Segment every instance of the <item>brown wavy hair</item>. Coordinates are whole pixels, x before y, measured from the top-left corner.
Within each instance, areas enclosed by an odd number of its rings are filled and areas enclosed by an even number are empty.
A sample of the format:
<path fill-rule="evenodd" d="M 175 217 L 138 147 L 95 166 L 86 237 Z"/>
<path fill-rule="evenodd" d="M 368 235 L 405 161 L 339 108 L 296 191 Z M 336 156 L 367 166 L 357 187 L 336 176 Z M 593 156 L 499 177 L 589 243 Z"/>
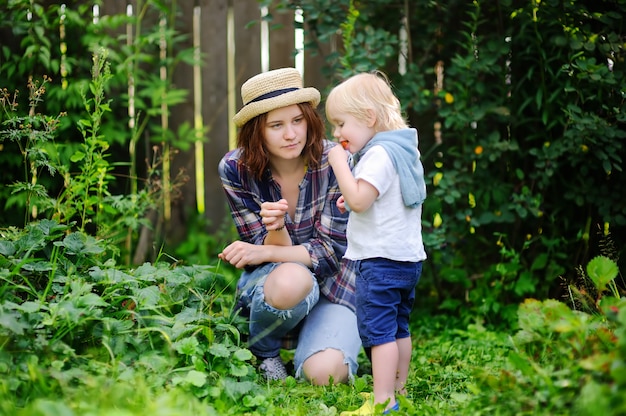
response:
<path fill-rule="evenodd" d="M 240 164 L 244 165 L 257 180 L 261 179 L 269 164 L 269 154 L 266 148 L 263 133 L 267 117 L 267 112 L 253 118 L 244 124 L 240 129 L 237 136 L 237 145 L 241 150 Z M 302 155 L 310 167 L 317 168 L 321 160 L 324 146 L 323 141 L 325 137 L 324 123 L 319 113 L 309 102 L 297 104 L 301 110 L 307 122 L 307 142 L 303 150 Z"/>

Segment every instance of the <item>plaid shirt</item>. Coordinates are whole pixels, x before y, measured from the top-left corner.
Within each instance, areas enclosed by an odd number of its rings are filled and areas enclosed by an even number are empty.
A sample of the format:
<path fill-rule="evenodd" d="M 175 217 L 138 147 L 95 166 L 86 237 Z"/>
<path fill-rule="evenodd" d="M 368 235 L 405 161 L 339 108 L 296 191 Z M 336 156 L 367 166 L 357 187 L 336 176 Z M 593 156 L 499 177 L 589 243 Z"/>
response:
<path fill-rule="evenodd" d="M 312 263 L 312 270 L 318 281 L 321 292 L 332 302 L 344 305 L 355 311 L 355 275 L 354 268 L 355 262 L 342 259 L 347 243 L 345 232 L 349 213 L 341 214 L 336 206 L 336 202 L 341 194 L 334 174 L 327 160 L 328 151 L 334 145 L 326 140 L 320 165 L 316 170 L 309 167 L 299 186 L 300 190 L 294 219 L 285 217 L 286 226 L 294 245 L 302 245 L 308 250 Z M 282 198 L 280 187 L 273 179 L 269 169 L 264 173 L 261 181 L 256 180 L 239 162 L 240 151 L 236 149 L 226 154 L 220 162 L 218 170 L 230 209 L 241 240 L 248 243 L 262 245 L 267 234 L 266 229 L 259 214 L 262 202 L 277 201 Z"/>

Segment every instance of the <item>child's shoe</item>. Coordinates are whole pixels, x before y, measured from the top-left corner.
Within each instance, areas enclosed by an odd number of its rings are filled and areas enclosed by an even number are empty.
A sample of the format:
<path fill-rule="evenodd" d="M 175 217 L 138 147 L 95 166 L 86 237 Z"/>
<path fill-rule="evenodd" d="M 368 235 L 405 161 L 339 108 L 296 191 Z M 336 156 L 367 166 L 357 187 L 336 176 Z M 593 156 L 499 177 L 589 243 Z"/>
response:
<path fill-rule="evenodd" d="M 370 393 L 364 392 L 358 394 L 364 399 L 363 405 L 359 408 L 355 410 L 351 411 L 345 411 L 340 413 L 340 416 L 365 416 L 374 414 L 374 408 L 373 399 Z"/>
<path fill-rule="evenodd" d="M 373 402 L 373 396 L 369 393 L 363 392 L 358 395 L 363 397 L 365 401 L 361 407 L 353 411 L 347 411 L 341 412 L 340 416 L 370 416 L 375 414 L 375 406 Z M 392 411 L 399 411 L 399 405 L 397 401 L 394 406 L 384 411 L 382 415 L 388 414 Z"/>
<path fill-rule="evenodd" d="M 390 414 L 392 411 L 395 412 L 400 410 L 398 401 L 396 402 L 394 406 L 393 406 L 389 409 L 388 409 L 383 412 L 384 416 L 386 414 Z"/>

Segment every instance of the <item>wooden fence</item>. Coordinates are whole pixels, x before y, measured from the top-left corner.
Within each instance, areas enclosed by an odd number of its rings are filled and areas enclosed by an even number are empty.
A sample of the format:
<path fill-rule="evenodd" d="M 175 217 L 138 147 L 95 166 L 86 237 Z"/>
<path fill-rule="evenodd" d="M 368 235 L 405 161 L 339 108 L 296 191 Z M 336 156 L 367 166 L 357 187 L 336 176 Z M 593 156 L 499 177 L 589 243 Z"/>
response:
<path fill-rule="evenodd" d="M 203 65 L 198 68 L 188 65 L 179 65 L 172 76 L 175 86 L 191 91 L 188 102 L 171 109 L 166 125 L 175 132 L 184 121 L 196 126 L 203 125 L 207 130 L 206 138 L 193 149 L 182 151 L 173 156 L 169 168 L 172 174 L 184 168 L 190 180 L 181 188 L 182 196 L 166 208 L 165 222 L 168 241 L 183 241 L 186 236 L 190 213 L 199 211 L 207 216 L 211 230 L 219 230 L 225 221 L 231 222 L 217 171 L 219 160 L 234 144 L 236 130 L 231 121 L 232 117 L 241 106 L 240 87 L 248 78 L 262 71 L 288 66 L 295 66 L 303 73 L 305 85 L 323 90 L 329 82 L 321 74 L 324 56 L 305 49 L 296 54 L 296 37 L 303 34 L 297 30 L 294 21 L 300 17 L 292 12 L 269 10 L 273 18 L 271 23 L 263 23 L 262 15 L 263 11 L 256 0 L 182 0 L 177 3 L 179 10 L 177 26 L 189 31 L 187 44 L 181 47 L 196 46 L 203 59 Z M 138 1 L 116 0 L 106 0 L 97 12 L 104 16 L 132 12 Z"/>

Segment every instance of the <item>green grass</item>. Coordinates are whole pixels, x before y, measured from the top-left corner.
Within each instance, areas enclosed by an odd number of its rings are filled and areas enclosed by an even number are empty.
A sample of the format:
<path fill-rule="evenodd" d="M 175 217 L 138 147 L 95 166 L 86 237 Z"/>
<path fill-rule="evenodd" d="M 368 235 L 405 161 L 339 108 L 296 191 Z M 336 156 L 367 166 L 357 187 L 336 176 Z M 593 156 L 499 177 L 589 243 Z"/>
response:
<path fill-rule="evenodd" d="M 193 359 L 183 364 L 174 352 L 146 349 L 132 362 L 110 362 L 106 364 L 94 358 L 101 356 L 103 347 L 95 346 L 80 359 L 65 357 L 66 362 L 74 361 L 75 366 L 62 365 L 50 357 L 42 357 L 21 368 L 20 381 L 28 383 L 27 397 L 11 397 L 10 384 L 0 382 L 0 414 L 44 416 L 63 415 L 183 415 L 198 414 L 221 415 L 338 415 L 341 411 L 355 409 L 362 404 L 358 392 L 371 391 L 372 383 L 367 357 L 361 353 L 359 374 L 354 383 L 319 387 L 289 377 L 285 382 L 264 382 L 249 365 L 239 378 L 232 377 L 227 362 L 234 358 L 226 351 L 223 362 L 203 363 L 202 377 L 197 379 L 189 377 L 191 367 L 199 368 Z M 559 393 L 556 383 L 552 382 L 552 399 L 549 394 L 549 381 L 537 381 L 531 377 L 531 373 L 521 374 L 511 363 L 508 356 L 515 351 L 511 334 L 486 329 L 478 323 L 465 325 L 459 319 L 421 314 L 412 324 L 414 350 L 407 387 L 408 396 L 401 399 L 402 415 L 544 415 L 569 414 L 575 401 L 574 390 L 564 387 L 568 394 Z M 557 371 L 556 364 L 567 365 L 562 361 L 549 363 L 550 355 L 545 350 L 537 360 L 545 364 L 544 372 Z M 63 368 L 64 376 L 45 364 Z M 221 345 L 231 345 L 224 337 Z M 51 374 L 59 384 L 48 380 Z"/>
<path fill-rule="evenodd" d="M 99 415 L 336 415 L 361 406 L 359 393 L 372 390 L 371 366 L 364 354 L 359 355 L 359 372 L 353 383 L 318 387 L 290 377 L 284 382 L 264 382 L 257 372 L 255 359 L 243 341 L 248 324 L 240 317 L 231 315 L 237 271 L 222 265 L 190 266 L 161 263 L 145 264 L 131 270 L 100 259 L 106 251 L 100 242 L 46 219 L 18 232 L 6 232 L 0 242 L 0 415 L 68 416 Z M 413 350 L 406 397 L 399 397 L 403 415 L 626 415 L 626 299 L 606 292 L 589 304 L 597 307 L 584 313 L 556 300 L 527 300 L 517 309 L 518 328 L 491 329 L 467 312 L 463 317 L 444 315 L 418 305 L 411 322 Z M 612 268 L 595 268 L 594 273 L 611 277 L 616 273 Z M 292 352 L 284 351 L 284 358 L 292 357 Z"/>

